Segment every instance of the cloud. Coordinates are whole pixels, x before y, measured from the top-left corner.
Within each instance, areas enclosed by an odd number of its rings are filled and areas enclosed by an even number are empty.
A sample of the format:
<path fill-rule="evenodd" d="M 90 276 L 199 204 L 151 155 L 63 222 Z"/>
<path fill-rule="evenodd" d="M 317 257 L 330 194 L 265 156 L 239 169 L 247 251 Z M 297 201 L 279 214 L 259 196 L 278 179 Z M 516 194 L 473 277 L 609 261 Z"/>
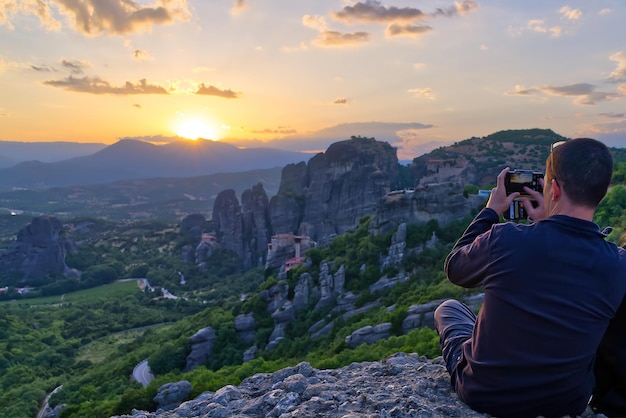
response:
<path fill-rule="evenodd" d="M 577 20 L 581 18 L 582 16 L 582 11 L 579 9 L 573 9 L 568 6 L 563 6 L 559 11 L 560 14 L 565 18 L 569 20 Z"/>
<path fill-rule="evenodd" d="M 198 90 L 194 94 L 201 95 L 205 95 L 214 96 L 231 99 L 232 98 L 238 98 L 239 94 L 229 89 L 227 90 L 223 90 L 211 85 L 207 86 L 203 83 L 198 86 Z"/>
<path fill-rule="evenodd" d="M 185 21 L 189 19 L 190 15 L 186 0 L 155 0 L 155 6 L 142 6 L 133 1 L 127 0 L 20 0 L 17 5 L 4 3 L 0 5 L 0 23 L 13 29 L 12 21 L 13 16 L 19 14 L 31 14 L 36 16 L 47 30 L 57 30 L 61 28 L 61 23 L 53 18 L 51 11 L 51 6 L 55 6 L 75 30 L 86 35 L 98 35 L 103 32 L 112 35 L 120 35 L 148 30 L 154 25 L 172 23 L 176 20 Z"/>
<path fill-rule="evenodd" d="M 279 127 L 275 129 L 270 129 L 268 128 L 260 130 L 253 130 L 250 132 L 257 134 L 263 134 L 284 135 L 288 135 L 297 133 L 298 132 L 294 129 L 289 127 Z"/>
<path fill-rule="evenodd" d="M 611 12 L 613 11 L 609 8 L 603 8 L 605 9 L 601 9 L 598 13 L 600 15 L 604 15 L 613 13 Z"/>
<path fill-rule="evenodd" d="M 430 15 L 435 17 L 437 16 L 452 17 L 460 15 L 465 15 L 477 9 L 479 5 L 473 1 L 466 0 L 461 2 L 455 2 L 454 6 L 449 7 L 444 9 L 438 8 Z"/>
<path fill-rule="evenodd" d="M 30 65 L 30 68 L 38 72 L 52 72 L 56 71 L 54 68 L 46 66 L 47 65 L 36 65 L 32 64 L 34 65 Z"/>
<path fill-rule="evenodd" d="M 417 24 L 416 21 L 422 21 L 439 16 L 450 17 L 464 15 L 476 9 L 478 5 L 474 1 L 468 0 L 454 2 L 454 5 L 447 8 L 438 8 L 432 13 L 426 13 L 419 9 L 411 7 L 384 6 L 379 0 L 365 0 L 348 5 L 339 11 L 331 12 L 331 16 L 334 20 L 349 24 L 359 23 L 364 24 L 371 23 L 388 24 L 384 35 L 388 38 L 403 36 L 418 37 L 432 31 L 432 27 L 425 24 Z M 316 29 L 320 32 L 320 37 L 312 42 L 319 46 L 339 46 L 360 44 L 369 41 L 369 34 L 365 32 L 346 34 L 329 29 L 324 17 L 320 16 L 305 15 L 302 20 L 303 25 Z"/>
<path fill-rule="evenodd" d="M 621 119 L 626 118 L 626 113 L 620 113 L 610 112 L 608 113 L 601 113 L 598 115 L 608 118 L 612 118 Z"/>
<path fill-rule="evenodd" d="M 302 21 L 303 25 L 320 31 L 327 31 L 328 27 L 324 17 L 316 15 L 307 15 L 309 14 L 303 16 Z"/>
<path fill-rule="evenodd" d="M 336 31 L 328 30 L 327 22 L 323 16 L 313 15 L 304 15 L 302 19 L 302 24 L 307 27 L 317 30 L 319 33 L 318 37 L 312 41 L 312 44 L 321 47 L 334 47 L 353 46 L 366 43 L 369 41 L 369 34 L 366 32 L 344 33 Z"/>
<path fill-rule="evenodd" d="M 5 25 L 10 31 L 15 29 L 12 20 L 16 14 L 31 14 L 36 16 L 47 30 L 57 30 L 61 28 L 61 23 L 54 18 L 49 4 L 56 4 L 52 1 L 40 0 L 21 0 L 17 1 L 4 1 L 0 2 L 0 26 Z"/>
<path fill-rule="evenodd" d="M 620 93 L 596 92 L 596 86 L 588 83 L 576 83 L 563 86 L 550 86 L 534 87 L 526 89 L 521 86 L 515 86 L 515 91 L 504 93 L 507 95 L 515 95 L 526 96 L 542 94 L 559 97 L 574 97 L 574 104 L 581 105 L 593 105 L 598 102 L 615 100 L 624 96 L 624 92 Z"/>
<path fill-rule="evenodd" d="M 147 52 L 142 50 L 136 49 L 133 54 L 134 59 L 138 61 L 143 61 L 150 60 L 151 57 L 150 56 Z"/>
<path fill-rule="evenodd" d="M 353 5 L 345 6 L 341 11 L 332 13 L 334 19 L 348 23 L 353 23 L 357 22 L 364 23 L 371 23 L 410 22 L 419 19 L 424 19 L 428 16 L 419 9 L 408 7 L 400 8 L 393 6 L 388 8 L 382 5 L 379 1 L 373 0 L 367 0 L 364 2 L 358 2 Z"/>
<path fill-rule="evenodd" d="M 328 140 L 328 146 L 334 141 L 350 138 L 352 136 L 361 136 L 374 137 L 380 140 L 386 140 L 392 142 L 399 141 L 398 132 L 419 129 L 417 130 L 433 128 L 433 125 L 426 125 L 422 123 L 414 122 L 352 122 L 350 123 L 344 123 L 319 130 L 306 135 L 301 135 L 285 138 L 290 139 L 308 141 Z"/>
<path fill-rule="evenodd" d="M 235 3 L 231 9 L 231 15 L 237 15 L 247 9 L 247 5 L 245 0 L 236 0 L 236 2 Z"/>
<path fill-rule="evenodd" d="M 343 98 L 338 98 L 333 101 L 333 104 L 347 104 L 347 99 Z"/>
<path fill-rule="evenodd" d="M 230 138 L 224 138 L 220 140 L 241 147 L 256 147 L 275 148 L 303 152 L 322 152 L 335 142 L 348 139 L 353 136 L 375 137 L 376 139 L 386 141 L 398 148 L 399 158 L 410 159 L 417 155 L 412 153 L 419 149 L 425 140 L 417 139 L 418 132 L 422 132 L 434 126 L 415 122 L 404 123 L 384 122 L 356 122 L 337 125 L 313 132 L 288 134 L 290 127 L 280 127 L 276 129 L 267 129 L 252 131 L 250 133 L 283 135 L 287 132 L 287 136 L 274 138 L 269 140 Z M 442 144 L 434 146 L 426 146 L 426 153 Z M 408 151 L 404 152 L 405 146 Z"/>
<path fill-rule="evenodd" d="M 514 91 L 505 93 L 505 95 L 522 95 L 520 96 L 532 95 L 537 94 L 541 92 L 540 89 L 535 88 L 531 88 L 527 89 L 522 86 L 518 85 L 516 85 Z"/>
<path fill-rule="evenodd" d="M 62 59 L 61 62 L 62 67 L 67 69 L 73 74 L 79 75 L 83 73 L 85 68 L 91 68 L 91 63 L 83 61 L 71 60 Z"/>
<path fill-rule="evenodd" d="M 152 143 L 159 144 L 171 143 L 181 139 L 180 137 L 176 136 L 151 135 L 150 135 L 146 136 L 121 137 L 117 139 L 122 140 L 135 140 Z"/>
<path fill-rule="evenodd" d="M 626 82 L 626 53 L 620 51 L 609 56 L 609 59 L 612 61 L 617 62 L 617 68 L 609 74 L 608 80 L 612 82 Z"/>
<path fill-rule="evenodd" d="M 408 92 L 414 94 L 415 96 L 422 97 L 432 100 L 434 100 L 436 97 L 433 92 L 432 89 L 428 88 L 413 88 L 408 90 Z"/>
<path fill-rule="evenodd" d="M 319 33 L 319 37 L 311 42 L 315 45 L 323 47 L 331 47 L 354 46 L 369 42 L 369 35 L 367 32 L 343 33 L 335 31 L 324 31 Z"/>
<path fill-rule="evenodd" d="M 544 20 L 538 19 L 532 19 L 527 24 L 527 28 L 532 31 L 540 33 L 549 33 L 553 37 L 557 37 L 561 36 L 562 28 L 559 26 L 546 27 Z"/>
<path fill-rule="evenodd" d="M 161 86 L 149 84 L 146 79 L 142 79 L 136 84 L 127 81 L 123 86 L 117 87 L 113 86 L 107 81 L 103 80 L 98 77 L 91 77 L 75 78 L 71 76 L 63 80 L 54 80 L 42 82 L 43 84 L 61 88 L 71 91 L 83 93 L 98 94 L 126 95 L 149 94 L 168 94 L 165 88 Z"/>
<path fill-rule="evenodd" d="M 593 105 L 600 101 L 609 101 L 621 97 L 621 95 L 614 93 L 596 92 L 595 90 L 596 86 L 586 83 L 579 83 L 560 87 L 549 86 L 542 88 L 543 92 L 549 95 L 556 96 L 564 96 L 575 97 L 574 103 L 582 105 Z"/>
<path fill-rule="evenodd" d="M 429 26 L 425 25 L 404 25 L 395 23 L 388 26 L 385 33 L 387 37 L 404 36 L 419 36 L 427 33 L 433 30 L 433 28 Z"/>
<path fill-rule="evenodd" d="M 125 40 L 124 45 L 127 49 L 133 53 L 133 58 L 137 61 L 144 61 L 152 59 L 148 52 L 145 51 L 134 47 L 131 41 L 129 40 Z"/>

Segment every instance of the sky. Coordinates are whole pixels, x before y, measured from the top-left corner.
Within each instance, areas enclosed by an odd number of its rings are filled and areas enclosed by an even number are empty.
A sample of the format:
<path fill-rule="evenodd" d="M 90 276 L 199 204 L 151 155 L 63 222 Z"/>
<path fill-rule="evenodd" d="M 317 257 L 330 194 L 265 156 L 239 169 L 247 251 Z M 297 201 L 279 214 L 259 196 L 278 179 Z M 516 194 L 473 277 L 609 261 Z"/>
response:
<path fill-rule="evenodd" d="M 356 136 L 376 137 L 397 147 L 399 158 L 410 159 L 443 145 L 508 129 L 548 128 L 566 137 L 594 137 L 612 146 L 626 147 L 626 4 L 623 0 L 535 0 L 515 1 L 493 0 L 380 0 L 0 0 L 0 141 L 60 141 L 112 143 L 127 137 L 166 142 L 177 136 L 218 140 L 244 147 L 269 147 L 310 152 L 325 150 L 330 143 Z"/>

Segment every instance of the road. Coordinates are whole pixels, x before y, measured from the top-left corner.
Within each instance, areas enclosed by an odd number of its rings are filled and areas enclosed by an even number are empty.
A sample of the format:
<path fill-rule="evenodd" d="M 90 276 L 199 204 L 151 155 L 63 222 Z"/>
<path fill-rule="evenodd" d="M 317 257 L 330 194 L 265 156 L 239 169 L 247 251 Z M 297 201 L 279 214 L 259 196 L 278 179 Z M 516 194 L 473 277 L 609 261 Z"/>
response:
<path fill-rule="evenodd" d="M 151 371 L 149 367 L 148 360 L 144 360 L 136 365 L 133 371 L 133 375 L 134 379 L 145 387 L 155 378 Z"/>
<path fill-rule="evenodd" d="M 42 406 L 39 411 L 37 415 L 37 418 L 43 418 L 48 411 L 49 407 L 48 403 L 50 398 L 50 397 L 58 391 L 62 389 L 62 385 L 61 385 L 57 387 L 51 392 L 51 393 L 47 395 L 44 401 Z"/>

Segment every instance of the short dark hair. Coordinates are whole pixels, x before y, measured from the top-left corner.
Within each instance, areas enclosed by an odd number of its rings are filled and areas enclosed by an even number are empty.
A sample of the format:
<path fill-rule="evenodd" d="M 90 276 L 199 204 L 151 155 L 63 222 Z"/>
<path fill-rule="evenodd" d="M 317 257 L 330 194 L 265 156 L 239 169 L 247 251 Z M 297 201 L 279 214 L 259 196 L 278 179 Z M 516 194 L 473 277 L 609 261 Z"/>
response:
<path fill-rule="evenodd" d="M 613 169 L 613 158 L 608 148 L 602 142 L 589 138 L 577 138 L 569 140 L 553 149 L 546 162 L 546 169 L 563 189 L 570 200 L 575 204 L 595 208 L 605 196 L 611 181 Z"/>

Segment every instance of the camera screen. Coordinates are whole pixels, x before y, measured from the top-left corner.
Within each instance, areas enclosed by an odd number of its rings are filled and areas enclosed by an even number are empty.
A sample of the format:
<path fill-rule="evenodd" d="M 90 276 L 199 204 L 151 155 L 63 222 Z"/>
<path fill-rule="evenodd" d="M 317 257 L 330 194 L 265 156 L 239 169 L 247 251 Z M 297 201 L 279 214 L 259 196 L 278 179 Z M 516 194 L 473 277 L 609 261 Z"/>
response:
<path fill-rule="evenodd" d="M 523 188 L 526 187 L 536 191 L 542 192 L 542 188 L 539 181 L 543 176 L 543 173 L 537 172 L 530 170 L 513 170 L 508 172 L 505 179 L 505 186 L 507 195 L 516 192 L 523 194 L 527 194 Z"/>
<path fill-rule="evenodd" d="M 510 182 L 513 183 L 521 184 L 525 183 L 527 184 L 531 184 L 533 179 L 533 173 L 530 171 L 524 171 L 522 172 L 516 172 L 511 174 L 510 178 Z"/>

